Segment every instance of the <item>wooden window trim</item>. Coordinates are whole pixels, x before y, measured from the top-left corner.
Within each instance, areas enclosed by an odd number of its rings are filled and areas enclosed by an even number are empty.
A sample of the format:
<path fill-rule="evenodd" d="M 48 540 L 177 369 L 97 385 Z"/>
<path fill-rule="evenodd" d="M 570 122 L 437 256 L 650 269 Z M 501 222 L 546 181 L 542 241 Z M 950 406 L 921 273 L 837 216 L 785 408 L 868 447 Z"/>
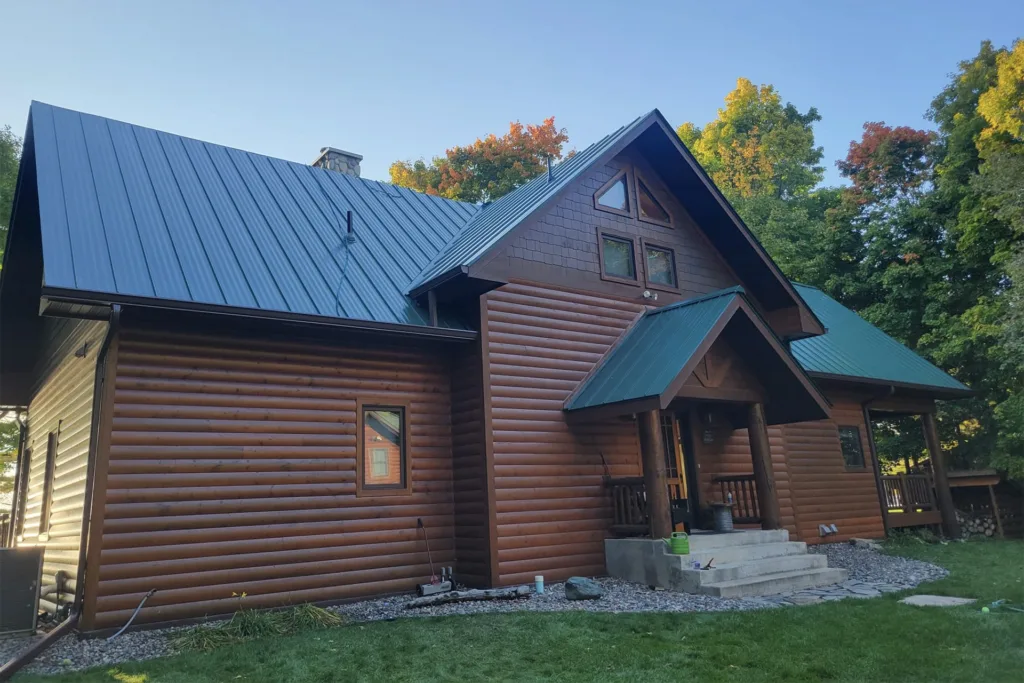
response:
<path fill-rule="evenodd" d="M 595 209 L 601 211 L 627 217 L 632 217 L 634 201 L 630 196 L 631 183 L 629 177 L 629 168 L 625 168 L 616 174 L 596 191 L 593 196 L 593 201 Z M 623 210 L 601 205 L 598 200 L 608 189 L 621 180 L 626 175 L 626 179 L 624 184 L 627 204 L 627 209 Z"/>
<path fill-rule="evenodd" d="M 613 230 L 605 229 L 599 227 L 596 231 L 598 245 L 599 257 L 600 276 L 602 280 L 639 287 L 642 283 L 637 262 L 637 239 L 631 235 Z M 632 246 L 634 271 L 635 277 L 631 279 L 605 273 L 604 248 L 604 236 L 606 236 L 630 242 Z"/>
<path fill-rule="evenodd" d="M 388 396 L 357 398 L 356 405 L 356 497 L 374 497 L 412 494 L 412 473 L 411 462 L 412 458 L 409 428 L 411 401 Z M 364 410 L 373 408 L 386 409 L 397 409 L 402 411 L 402 443 L 401 464 L 403 485 L 398 486 L 364 485 L 365 456 L 364 433 Z"/>
<path fill-rule="evenodd" d="M 843 461 L 845 471 L 850 472 L 863 472 L 867 471 L 867 458 L 864 447 L 863 440 L 863 436 L 859 425 L 847 425 L 837 425 L 837 437 L 839 441 L 840 449 L 840 455 Z M 845 455 L 842 451 L 842 442 L 841 432 L 845 429 L 851 429 L 856 431 L 858 440 L 857 442 L 860 449 L 862 465 L 858 466 L 848 464 Z"/>
<path fill-rule="evenodd" d="M 679 284 L 679 273 L 678 264 L 676 260 L 676 249 L 665 245 L 656 241 L 640 238 L 642 258 L 644 268 L 644 280 L 646 288 L 666 292 L 679 294 L 681 291 Z M 647 247 L 652 247 L 661 250 L 670 252 L 672 256 L 672 263 L 675 286 L 671 286 L 660 283 L 650 281 L 648 276 L 647 257 L 646 253 Z"/>
<path fill-rule="evenodd" d="M 634 169 L 633 176 L 635 201 L 636 207 L 636 215 L 638 220 L 644 223 L 670 228 L 674 228 L 674 222 L 672 213 L 666 206 L 664 201 L 657 196 L 652 187 L 651 183 L 643 179 L 639 170 Z M 651 195 L 665 211 L 669 217 L 669 221 L 662 221 L 649 217 L 644 217 L 640 207 L 641 182 L 645 185 Z"/>
<path fill-rule="evenodd" d="M 58 440 L 58 432 L 50 432 L 47 437 L 47 445 L 39 523 L 38 538 L 43 541 L 48 540 L 52 507 Z"/>

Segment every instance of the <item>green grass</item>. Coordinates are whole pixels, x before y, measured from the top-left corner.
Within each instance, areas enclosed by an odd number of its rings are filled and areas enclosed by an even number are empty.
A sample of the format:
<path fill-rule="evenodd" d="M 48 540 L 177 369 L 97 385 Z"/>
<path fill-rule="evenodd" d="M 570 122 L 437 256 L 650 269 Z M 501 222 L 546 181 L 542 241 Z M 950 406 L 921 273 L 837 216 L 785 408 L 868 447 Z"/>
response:
<path fill-rule="evenodd" d="M 300 682 L 357 681 L 647 681 L 988 681 L 1024 681 L 1024 614 L 1003 611 L 981 614 L 979 606 L 1001 598 L 1024 604 L 1024 542 L 997 541 L 935 546 L 903 541 L 897 552 L 947 566 L 952 575 L 914 591 L 979 598 L 978 606 L 948 609 L 916 608 L 896 603 L 901 594 L 878 598 L 745 613 L 697 614 L 513 614 L 402 620 L 350 626 L 229 645 L 208 653 L 195 653 L 50 678 L 23 676 L 20 681 L 167 683 L 219 681 Z"/>

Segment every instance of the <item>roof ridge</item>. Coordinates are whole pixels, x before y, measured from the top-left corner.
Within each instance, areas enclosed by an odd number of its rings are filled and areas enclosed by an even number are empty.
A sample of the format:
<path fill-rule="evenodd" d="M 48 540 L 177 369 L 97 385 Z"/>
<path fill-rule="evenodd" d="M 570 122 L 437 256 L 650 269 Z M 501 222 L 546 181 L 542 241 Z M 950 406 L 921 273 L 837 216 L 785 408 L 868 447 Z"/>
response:
<path fill-rule="evenodd" d="M 745 295 L 745 289 L 740 285 L 736 285 L 731 287 L 711 292 L 678 302 L 649 310 L 647 315 L 652 315 L 684 307 L 730 295 Z"/>

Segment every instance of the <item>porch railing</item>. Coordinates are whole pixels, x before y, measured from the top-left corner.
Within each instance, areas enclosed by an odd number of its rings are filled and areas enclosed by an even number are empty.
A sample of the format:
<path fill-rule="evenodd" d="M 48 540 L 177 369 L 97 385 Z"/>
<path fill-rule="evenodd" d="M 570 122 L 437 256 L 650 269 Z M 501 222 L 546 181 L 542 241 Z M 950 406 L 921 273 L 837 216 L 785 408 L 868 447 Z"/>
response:
<path fill-rule="evenodd" d="M 606 483 L 611 493 L 613 509 L 613 519 L 611 531 L 616 534 L 625 536 L 646 534 L 649 530 L 649 523 L 647 511 L 647 504 L 643 476 L 629 477 L 607 478 Z"/>
<path fill-rule="evenodd" d="M 760 524 L 762 520 L 756 493 L 754 474 L 749 474 L 714 476 L 711 483 L 719 485 L 721 502 L 728 502 L 731 494 L 733 505 L 733 521 L 737 524 Z"/>
<path fill-rule="evenodd" d="M 0 513 L 0 548 L 7 547 L 7 543 L 10 532 L 10 514 L 5 512 L 6 513 Z"/>
<path fill-rule="evenodd" d="M 941 517 L 937 504 L 931 474 L 901 474 L 899 475 L 885 475 L 881 476 L 889 518 L 889 526 L 896 527 L 928 525 L 941 523 Z"/>

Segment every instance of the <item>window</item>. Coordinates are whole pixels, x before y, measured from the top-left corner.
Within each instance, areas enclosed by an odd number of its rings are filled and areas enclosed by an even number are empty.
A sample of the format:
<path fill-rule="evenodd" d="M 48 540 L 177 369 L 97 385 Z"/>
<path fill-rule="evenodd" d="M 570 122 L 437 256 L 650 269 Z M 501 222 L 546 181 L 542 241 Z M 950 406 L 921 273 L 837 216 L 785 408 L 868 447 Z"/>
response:
<path fill-rule="evenodd" d="M 372 471 L 371 476 L 374 478 L 388 477 L 389 472 L 388 461 L 388 449 L 384 448 L 371 448 L 371 457 Z"/>
<path fill-rule="evenodd" d="M 410 475 L 407 448 L 407 405 L 396 405 L 364 404 L 360 402 L 358 411 L 359 419 L 359 440 L 357 444 L 357 494 L 380 495 L 411 492 Z"/>
<path fill-rule="evenodd" d="M 643 245 L 646 265 L 646 279 L 648 286 L 657 288 L 674 289 L 678 286 L 676 275 L 674 252 L 672 249 L 651 244 L 644 241 Z"/>
<path fill-rule="evenodd" d="M 49 432 L 47 440 L 47 449 L 45 465 L 41 507 L 38 534 L 42 536 L 47 535 L 49 530 L 54 482 L 57 444 L 57 432 Z"/>
<path fill-rule="evenodd" d="M 639 177 L 637 177 L 637 194 L 640 219 L 653 223 L 671 227 L 671 218 L 669 214 L 655 198 L 653 194 Z"/>
<path fill-rule="evenodd" d="M 602 277 L 613 280 L 626 281 L 637 281 L 634 248 L 634 243 L 631 238 L 608 233 L 600 233 L 600 252 L 602 271 Z"/>
<path fill-rule="evenodd" d="M 864 469 L 865 463 L 862 447 L 859 427 L 855 426 L 840 426 L 838 429 L 842 455 L 847 469 Z"/>
<path fill-rule="evenodd" d="M 595 206 L 600 209 L 623 215 L 631 215 L 626 172 L 622 171 L 595 193 Z"/>

